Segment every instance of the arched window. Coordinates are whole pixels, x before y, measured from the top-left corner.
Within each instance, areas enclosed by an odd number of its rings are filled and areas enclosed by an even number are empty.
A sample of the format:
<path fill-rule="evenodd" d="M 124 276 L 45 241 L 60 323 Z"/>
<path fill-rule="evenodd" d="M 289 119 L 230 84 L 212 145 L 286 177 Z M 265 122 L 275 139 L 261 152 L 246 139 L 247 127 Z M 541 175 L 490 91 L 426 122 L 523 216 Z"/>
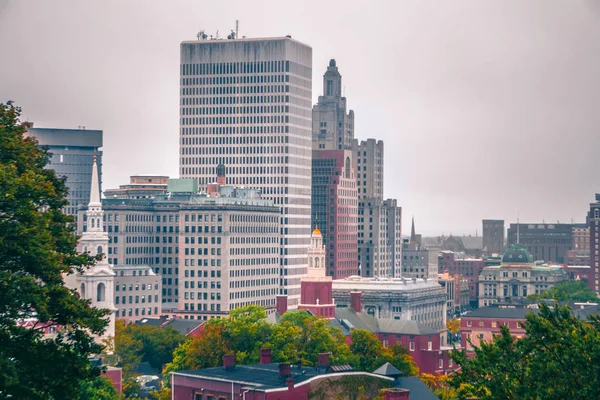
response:
<path fill-rule="evenodd" d="M 313 260 L 311 256 L 309 259 L 309 268 L 312 268 L 313 266 Z"/>
<path fill-rule="evenodd" d="M 94 228 L 94 221 L 96 220 L 92 219 L 90 220 L 91 224 L 91 228 Z"/>
<path fill-rule="evenodd" d="M 97 254 L 101 254 L 103 253 L 102 246 L 98 246 L 97 250 Z"/>
<path fill-rule="evenodd" d="M 100 222 L 100 218 L 98 218 L 96 224 L 97 228 L 100 228 L 101 226 Z"/>
<path fill-rule="evenodd" d="M 81 287 L 80 290 L 81 292 L 80 291 L 81 298 L 85 298 L 85 283 L 81 283 Z"/>
<path fill-rule="evenodd" d="M 319 268 L 320 267 L 319 264 L 319 258 L 317 258 L 319 257 L 315 258 L 315 268 Z"/>
<path fill-rule="evenodd" d="M 97 301 L 100 302 L 105 301 L 105 287 L 104 283 L 99 283 L 97 287 Z"/>
<path fill-rule="evenodd" d="M 346 158 L 345 167 L 345 178 L 350 178 L 350 158 L 348 157 Z"/>

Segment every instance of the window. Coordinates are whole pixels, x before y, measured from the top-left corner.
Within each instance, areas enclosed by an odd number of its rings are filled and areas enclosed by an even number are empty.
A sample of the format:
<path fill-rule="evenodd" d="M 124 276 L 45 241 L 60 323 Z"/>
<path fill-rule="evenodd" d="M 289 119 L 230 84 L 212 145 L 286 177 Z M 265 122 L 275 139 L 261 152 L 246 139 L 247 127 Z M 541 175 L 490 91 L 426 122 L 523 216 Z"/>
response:
<path fill-rule="evenodd" d="M 439 368 L 442 369 L 443 369 L 443 359 L 439 359 Z"/>
<path fill-rule="evenodd" d="M 97 287 L 97 300 L 98 302 L 105 301 L 105 287 L 104 283 L 99 283 Z"/>
<path fill-rule="evenodd" d="M 491 326 L 492 324 L 492 328 L 496 328 L 497 326 L 497 322 L 496 321 L 492 321 Z"/>
<path fill-rule="evenodd" d="M 410 342 L 410 343 L 409 347 L 410 351 L 415 351 L 415 344 L 414 342 Z"/>
<path fill-rule="evenodd" d="M 467 326 L 470 327 L 472 326 L 472 321 L 468 320 L 467 322 Z"/>
<path fill-rule="evenodd" d="M 432 348 L 432 342 L 430 341 L 428 341 L 428 350 L 430 350 L 431 352 Z"/>
<path fill-rule="evenodd" d="M 85 283 L 82 283 L 81 286 L 80 290 L 81 292 L 80 291 L 81 298 L 85 298 Z"/>

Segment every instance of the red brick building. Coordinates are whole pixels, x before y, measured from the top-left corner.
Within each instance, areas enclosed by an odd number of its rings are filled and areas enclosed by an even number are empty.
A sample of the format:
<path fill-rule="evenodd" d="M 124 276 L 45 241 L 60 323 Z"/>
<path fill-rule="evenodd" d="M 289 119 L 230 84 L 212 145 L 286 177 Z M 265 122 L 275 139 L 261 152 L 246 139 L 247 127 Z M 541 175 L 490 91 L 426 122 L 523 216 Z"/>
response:
<path fill-rule="evenodd" d="M 453 276 L 459 276 L 465 279 L 469 282 L 470 296 L 471 300 L 476 300 L 479 296 L 478 289 L 479 275 L 485 264 L 484 260 L 479 258 L 467 258 L 459 257 L 459 254 L 451 251 L 442 251 L 439 260 L 439 273 L 447 273 Z"/>
<path fill-rule="evenodd" d="M 352 150 L 312 150 L 312 210 L 313 228 L 320 226 L 326 251 L 327 274 L 335 279 L 341 279 L 358 273 L 358 194 L 356 186 L 355 164 Z"/>
<path fill-rule="evenodd" d="M 234 355 L 223 356 L 223 366 L 191 371 L 179 371 L 171 374 L 172 397 L 176 400 L 231 400 L 235 399 L 252 400 L 309 400 L 311 393 L 323 383 L 349 376 L 372 377 L 386 381 L 393 386 L 393 389 L 388 389 L 384 396 L 385 400 L 399 399 L 406 400 L 432 400 L 438 398 L 416 377 L 401 378 L 397 374 L 385 375 L 381 368 L 374 373 L 353 371 L 349 366 L 330 366 L 328 354 L 319 354 L 317 367 L 312 367 L 291 365 L 287 363 L 272 363 L 270 349 L 261 350 L 260 364 L 248 365 L 236 365 Z"/>

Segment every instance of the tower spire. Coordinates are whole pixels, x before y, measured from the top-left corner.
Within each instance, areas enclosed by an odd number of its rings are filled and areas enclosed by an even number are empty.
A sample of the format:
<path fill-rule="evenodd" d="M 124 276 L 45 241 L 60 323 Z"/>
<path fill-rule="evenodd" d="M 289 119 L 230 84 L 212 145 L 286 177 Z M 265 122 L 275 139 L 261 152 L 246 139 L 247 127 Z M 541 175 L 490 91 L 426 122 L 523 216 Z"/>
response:
<path fill-rule="evenodd" d="M 410 241 L 413 243 L 416 243 L 417 239 L 416 238 L 415 224 L 414 220 L 414 216 L 412 216 L 412 220 L 411 233 Z"/>
<path fill-rule="evenodd" d="M 92 176 L 91 180 L 90 201 L 87 207 L 101 207 L 100 197 L 99 182 L 97 163 L 96 159 L 97 159 L 96 155 L 93 156 Z"/>

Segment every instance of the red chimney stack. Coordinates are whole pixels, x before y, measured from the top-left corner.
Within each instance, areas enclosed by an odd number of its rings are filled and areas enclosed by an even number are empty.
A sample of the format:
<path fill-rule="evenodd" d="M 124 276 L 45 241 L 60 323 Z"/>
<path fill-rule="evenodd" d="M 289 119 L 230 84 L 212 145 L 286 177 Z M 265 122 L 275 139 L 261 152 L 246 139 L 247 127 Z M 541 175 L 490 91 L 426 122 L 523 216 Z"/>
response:
<path fill-rule="evenodd" d="M 272 362 L 271 354 L 271 349 L 260 349 L 260 364 L 268 364 Z"/>
<path fill-rule="evenodd" d="M 361 296 L 362 298 L 362 292 L 355 291 L 351 291 L 353 292 L 350 292 L 350 297 L 351 307 L 356 313 L 361 312 L 362 308 L 362 301 Z"/>
<path fill-rule="evenodd" d="M 276 310 L 278 314 L 282 315 L 287 311 L 288 307 L 288 297 L 285 295 L 277 295 L 276 298 Z"/>
<path fill-rule="evenodd" d="M 330 357 L 329 353 L 319 353 L 318 356 L 318 366 L 321 367 L 329 367 L 330 365 Z"/>
<path fill-rule="evenodd" d="M 279 376 L 282 377 L 288 377 L 292 375 L 291 365 L 288 363 L 280 363 L 279 366 Z"/>
<path fill-rule="evenodd" d="M 224 355 L 223 356 L 223 368 L 226 370 L 231 370 L 235 369 L 235 354 L 226 354 Z"/>
<path fill-rule="evenodd" d="M 399 388 L 395 388 L 393 389 L 387 389 L 384 393 L 384 400 L 409 400 L 409 397 L 410 391 L 406 389 Z"/>

